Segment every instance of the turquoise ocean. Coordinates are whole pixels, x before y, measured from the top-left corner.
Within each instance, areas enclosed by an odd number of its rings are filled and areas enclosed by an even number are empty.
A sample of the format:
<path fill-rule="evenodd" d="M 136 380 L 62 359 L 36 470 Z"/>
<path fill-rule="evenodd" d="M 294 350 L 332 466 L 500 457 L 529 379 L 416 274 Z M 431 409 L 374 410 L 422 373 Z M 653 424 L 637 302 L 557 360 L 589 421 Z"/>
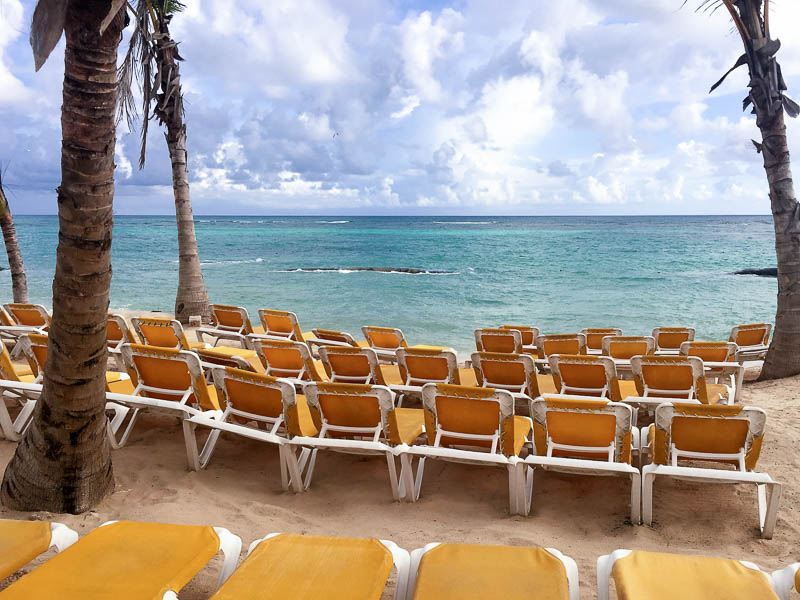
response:
<path fill-rule="evenodd" d="M 256 320 L 258 307 L 291 310 L 297 314 L 305 331 L 317 326 L 346 330 L 360 337 L 360 326 L 367 324 L 401 327 L 411 343 L 447 344 L 464 353 L 472 351 L 474 328 L 510 323 L 534 324 L 549 333 L 567 333 L 586 327 L 621 327 L 626 334 L 647 334 L 656 326 L 689 325 L 697 327 L 699 339 L 725 339 L 733 324 L 774 319 L 777 285 L 775 279 L 732 275 L 733 270 L 775 266 L 775 255 L 771 217 L 640 217 L 201 217 L 195 219 L 205 279 L 212 302 L 244 305 Z M 116 216 L 113 245 L 112 308 L 173 311 L 177 274 L 177 244 L 174 218 L 167 216 Z M 56 216 L 16 216 L 16 225 L 28 273 L 31 300 L 50 307 L 57 238 Z M 0 272 L 3 301 L 10 301 L 10 275 L 7 270 Z M 365 267 L 422 270 L 417 274 L 352 270 Z"/>

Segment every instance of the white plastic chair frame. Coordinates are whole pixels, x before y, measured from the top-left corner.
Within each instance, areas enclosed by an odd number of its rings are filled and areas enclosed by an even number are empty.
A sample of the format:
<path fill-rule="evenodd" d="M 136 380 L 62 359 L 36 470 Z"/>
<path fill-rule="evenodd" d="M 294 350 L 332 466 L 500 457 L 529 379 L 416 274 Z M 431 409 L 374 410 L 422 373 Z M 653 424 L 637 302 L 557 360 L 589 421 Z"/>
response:
<path fill-rule="evenodd" d="M 738 346 L 732 342 L 726 342 L 727 354 L 725 360 L 716 362 L 730 362 L 730 366 L 718 366 L 710 367 L 704 362 L 704 367 L 706 379 L 710 380 L 714 383 L 725 385 L 727 392 L 727 403 L 731 404 L 738 400 L 741 394 L 745 370 L 739 362 L 735 362 L 739 352 Z M 689 356 L 692 346 L 698 342 L 692 341 L 688 341 L 681 344 L 679 351 L 679 355 L 684 356 Z"/>
<path fill-rule="evenodd" d="M 211 346 L 217 346 L 221 341 L 226 340 L 238 343 L 243 347 L 246 347 L 244 337 L 251 332 L 247 330 L 252 327 L 249 314 L 246 308 L 232 305 L 226 305 L 212 304 L 211 308 L 214 319 L 213 327 L 199 327 L 196 332 L 199 341 L 206 343 L 205 337 L 208 337 L 212 341 Z M 216 309 L 239 314 L 242 320 L 242 325 L 239 326 L 225 325 L 219 322 L 216 317 Z"/>
<path fill-rule="evenodd" d="M 561 388 L 559 393 L 563 395 L 571 395 L 590 396 L 605 399 L 611 397 L 611 386 L 613 382 L 617 377 L 616 366 L 613 359 L 604 356 L 592 355 L 580 355 L 576 358 L 570 355 L 552 354 L 548 359 L 553 374 L 559 378 L 561 382 Z M 597 365 L 602 366 L 605 372 L 606 384 L 599 388 L 585 388 L 567 385 L 560 371 L 561 364 Z"/>
<path fill-rule="evenodd" d="M 510 392 L 513 397 L 529 400 L 528 389 L 529 382 L 536 377 L 536 366 L 532 355 L 524 354 L 486 353 L 476 352 L 471 355 L 471 361 L 474 368 L 477 368 L 481 375 L 482 387 L 503 390 Z M 523 365 L 524 375 L 524 380 L 520 385 L 512 384 L 505 384 L 491 380 L 487 375 L 483 367 L 483 354 L 492 354 L 491 359 L 486 359 L 487 361 L 496 362 L 503 362 L 519 364 Z"/>
<path fill-rule="evenodd" d="M 494 352 L 496 351 L 487 349 L 484 340 L 488 340 L 492 338 L 513 338 L 513 343 L 514 347 L 512 353 L 519 354 L 523 353 L 522 334 L 520 330 L 506 327 L 498 328 L 480 328 L 475 330 L 474 333 L 476 348 L 479 352 Z"/>
<path fill-rule="evenodd" d="M 662 347 L 660 340 L 660 334 L 682 333 L 686 333 L 688 337 L 686 341 L 692 341 L 695 339 L 696 331 L 694 327 L 655 327 L 651 334 L 656 343 L 656 352 L 675 354 L 678 352 L 678 348 L 666 347 Z"/>
<path fill-rule="evenodd" d="M 375 353 L 381 361 L 392 363 L 396 363 L 396 353 L 397 349 L 404 346 L 407 342 L 406 338 L 402 331 L 398 328 L 371 326 L 362 326 L 362 333 L 369 346 Z M 397 347 L 383 347 L 373 342 L 372 332 L 391 333 L 397 338 L 399 343 Z"/>
<path fill-rule="evenodd" d="M 586 339 L 587 353 L 592 354 L 602 354 L 603 340 L 607 337 L 621 337 L 623 334 L 622 329 L 618 328 L 583 328 L 580 333 L 584 335 Z M 600 347 L 589 347 L 589 335 L 603 334 L 601 340 Z"/>
<path fill-rule="evenodd" d="M 644 390 L 641 396 L 646 398 L 653 396 L 664 398 L 666 402 L 671 399 L 677 400 L 682 399 L 692 400 L 697 399 L 697 394 L 696 383 L 700 378 L 704 378 L 705 372 L 703 361 L 699 357 L 689 356 L 684 357 L 686 362 L 692 368 L 692 384 L 690 388 L 684 389 L 660 389 L 649 386 L 646 379 L 643 374 L 643 366 L 659 364 L 659 356 L 655 355 L 647 356 L 635 356 L 630 359 L 631 368 L 634 375 L 640 377 L 643 384 Z M 670 362 L 669 364 L 679 366 L 675 363 Z"/>
<path fill-rule="evenodd" d="M 299 321 L 297 316 L 294 312 L 286 311 L 282 311 L 271 309 L 259 309 L 258 314 L 264 330 L 264 336 L 281 338 L 296 341 L 304 342 L 304 340 L 298 340 L 296 332 L 300 331 Z M 289 332 L 275 330 L 270 328 L 268 319 L 269 315 L 289 319 L 292 325 L 292 330 Z"/>
<path fill-rule="evenodd" d="M 516 324 L 504 324 L 499 327 L 499 329 L 512 329 L 520 332 L 522 344 L 522 352 L 535 354 L 537 349 L 537 340 L 541 333 L 540 328 L 533 326 L 525 326 Z M 524 334 L 529 332 L 532 336 L 532 344 L 525 344 Z"/>
<path fill-rule="evenodd" d="M 184 329 L 180 322 L 175 319 L 164 319 L 160 318 L 132 317 L 131 323 L 142 345 L 155 345 L 150 343 L 147 338 L 142 329 L 143 322 L 147 322 L 156 319 L 165 321 L 163 325 L 151 323 L 147 323 L 148 326 L 163 327 L 170 327 L 174 333 L 178 343 L 170 348 L 185 350 L 190 350 L 190 348 L 183 348 L 181 345 L 181 340 L 186 338 Z"/>
<path fill-rule="evenodd" d="M 739 325 L 732 328 L 729 341 L 735 342 L 740 332 L 743 331 L 757 329 L 764 329 L 765 333 L 762 339 L 762 343 L 754 345 L 740 346 L 737 355 L 737 360 L 741 362 L 750 361 L 760 361 L 764 360 L 769 349 L 769 342 L 773 327 L 771 323 L 762 323 L 760 324 L 755 324 Z"/>
<path fill-rule="evenodd" d="M 613 357 L 612 351 L 612 347 L 615 343 L 619 344 L 635 342 L 644 342 L 646 345 L 645 355 L 650 355 L 655 351 L 656 347 L 655 337 L 649 336 L 605 336 L 602 341 L 602 355 L 605 356 Z"/>
<path fill-rule="evenodd" d="M 397 360 L 402 372 L 404 370 L 408 376 L 404 380 L 403 391 L 408 392 L 408 388 L 414 388 L 414 391 L 421 393 L 422 387 L 428 383 L 453 383 L 458 372 L 458 363 L 456 351 L 451 348 L 444 348 L 439 353 L 428 352 L 424 354 L 415 354 L 413 349 L 401 348 L 397 350 Z M 413 369 L 409 367 L 408 360 L 408 356 L 415 357 L 428 357 L 432 359 L 445 360 L 447 364 L 448 376 L 443 379 L 435 379 L 416 377 L 412 374 Z"/>
<path fill-rule="evenodd" d="M 682 450 L 676 447 L 671 438 L 669 444 L 669 465 L 650 464 L 646 465 L 642 468 L 642 510 L 643 522 L 648 525 L 652 525 L 653 505 L 653 488 L 656 477 L 662 476 L 708 483 L 745 484 L 756 484 L 759 516 L 759 527 L 762 538 L 771 539 L 774 531 L 783 485 L 774 480 L 768 473 L 745 470 L 745 457 L 751 446 L 754 438 L 763 436 L 767 414 L 762 409 L 754 407 L 743 407 L 740 413 L 734 416 L 712 417 L 705 415 L 698 417 L 683 414 L 675 415 L 675 408 L 673 404 L 666 402 L 656 409 L 654 426 L 666 431 L 671 431 L 672 419 L 677 416 L 683 419 L 698 418 L 708 419 L 713 418 L 747 420 L 749 428 L 745 445 L 737 454 L 720 454 Z M 677 462 L 683 458 L 707 461 L 736 461 L 739 466 L 734 470 L 709 467 L 681 466 Z M 646 436 L 643 429 L 642 440 Z"/>
<path fill-rule="evenodd" d="M 380 369 L 380 362 L 376 350 L 369 348 L 320 347 L 319 352 L 320 359 L 323 363 L 330 374 L 330 382 L 335 383 L 368 384 L 375 384 L 378 380 L 378 373 Z M 369 369 L 369 373 L 363 376 L 344 375 L 335 371 L 331 358 L 337 356 L 362 356 L 366 359 Z"/>
<path fill-rule="evenodd" d="M 43 329 L 49 327 L 51 320 L 51 316 L 45 307 L 41 304 L 21 303 L 7 303 L 2 306 L 10 316 L 18 323 L 20 327 L 27 327 Z M 15 308 L 24 308 L 26 310 L 30 310 L 38 313 L 43 321 L 42 325 L 26 325 L 19 323 Z"/>
<path fill-rule="evenodd" d="M 304 385 L 307 381 L 306 377 L 308 373 L 307 366 L 313 359 L 309 346 L 305 343 L 283 338 L 278 339 L 272 338 L 272 340 L 257 334 L 251 335 L 247 339 L 247 347 L 256 351 L 262 364 L 264 365 L 266 374 L 275 377 L 290 380 L 294 385 L 299 386 Z M 280 343 L 281 348 L 288 347 L 283 344 L 291 343 L 291 348 L 300 354 L 303 363 L 303 367 L 299 369 L 291 369 L 279 368 L 270 364 L 269 358 L 264 350 L 264 346 L 269 346 L 270 341 L 275 341 Z"/>

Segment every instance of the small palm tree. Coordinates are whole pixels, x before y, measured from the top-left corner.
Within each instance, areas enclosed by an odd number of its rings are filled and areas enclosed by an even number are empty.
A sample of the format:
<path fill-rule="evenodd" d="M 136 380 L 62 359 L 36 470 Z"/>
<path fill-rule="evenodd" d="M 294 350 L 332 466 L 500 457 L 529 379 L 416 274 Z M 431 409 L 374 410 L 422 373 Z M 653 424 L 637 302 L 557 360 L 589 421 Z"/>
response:
<path fill-rule="evenodd" d="M 732 71 L 746 64 L 750 73 L 749 92 L 743 103 L 743 109 L 751 107 L 762 136 L 762 142 L 752 141 L 757 151 L 762 154 L 768 182 L 774 226 L 778 273 L 778 292 L 775 331 L 760 378 L 771 379 L 800 374 L 800 207 L 794 191 L 784 113 L 796 118 L 800 112 L 800 106 L 784 94 L 787 89 L 776 55 L 781 46 L 780 41 L 770 37 L 770 5 L 762 0 L 702 0 L 699 9 L 712 12 L 723 7 L 727 10 L 742 40 L 745 51 L 733 66 L 709 91 L 714 91 Z"/>
<path fill-rule="evenodd" d="M 185 6 L 178 0 L 139 0 L 132 12 L 134 26 L 129 47 L 119 73 L 121 101 L 120 113 L 128 118 L 129 125 L 133 125 L 136 115 L 133 87 L 134 79 L 139 82 L 142 93 L 142 114 L 140 168 L 144 168 L 149 121 L 154 118 L 166 129 L 165 135 L 172 165 L 173 188 L 178 232 L 179 260 L 179 277 L 175 307 L 176 318 L 185 324 L 191 316 L 201 316 L 206 322 L 210 317 L 210 307 L 201 267 L 190 198 L 187 152 L 187 132 L 184 117 L 184 106 L 180 72 L 181 57 L 178 51 L 178 45 L 170 36 L 169 25 L 175 13 L 180 12 Z"/>
<path fill-rule="evenodd" d="M 120 0 L 38 0 L 30 33 L 37 71 L 64 34 L 66 38 L 62 112 L 61 184 L 58 189 L 59 240 L 53 286 L 53 311 L 43 389 L 29 427 L 5 471 L 0 493 L 3 503 L 14 510 L 80 513 L 90 509 L 113 489 L 114 482 L 105 411 L 106 325 L 111 277 L 111 243 L 112 239 L 117 86 L 116 62 L 123 24 Z"/>
<path fill-rule="evenodd" d="M 14 302 L 28 302 L 28 292 L 26 272 L 18 242 L 12 213 L 8 203 L 3 184 L 3 174 L 0 170 L 0 223 L 9 264 L 12 284 L 12 293 Z"/>

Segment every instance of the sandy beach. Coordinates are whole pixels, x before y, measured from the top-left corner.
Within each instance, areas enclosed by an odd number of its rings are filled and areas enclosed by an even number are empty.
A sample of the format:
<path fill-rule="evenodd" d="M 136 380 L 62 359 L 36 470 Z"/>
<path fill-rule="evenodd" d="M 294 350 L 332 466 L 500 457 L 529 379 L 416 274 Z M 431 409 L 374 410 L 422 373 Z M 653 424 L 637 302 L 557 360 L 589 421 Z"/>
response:
<path fill-rule="evenodd" d="M 528 518 L 508 516 L 506 472 L 448 463 L 428 463 L 421 500 L 413 505 L 392 502 L 384 460 L 327 453 L 320 456 L 311 490 L 302 494 L 281 491 L 277 450 L 269 445 L 224 435 L 209 467 L 201 472 L 187 471 L 181 426 L 177 420 L 155 415 L 143 416 L 127 446 L 113 454 L 117 490 L 93 511 L 81 516 L 0 512 L 3 517 L 49 519 L 65 522 L 83 535 L 108 519 L 126 519 L 224 526 L 243 538 L 245 545 L 268 533 L 278 531 L 387 538 L 410 550 L 438 541 L 556 547 L 579 563 L 582 598 L 595 598 L 595 562 L 598 556 L 620 548 L 643 549 L 702 554 L 750 560 L 771 571 L 800 559 L 796 542 L 800 528 L 798 473 L 800 469 L 800 378 L 745 385 L 742 403 L 762 407 L 769 413 L 767 433 L 759 468 L 785 485 L 774 540 L 761 540 L 758 533 L 755 487 L 706 485 L 662 480 L 656 486 L 654 527 L 632 526 L 628 520 L 628 485 L 624 479 L 537 473 L 532 513 Z M 212 594 L 217 569 L 207 568 L 182 591 L 181 598 L 199 600 Z M 3 440 L 0 444 L 0 465 L 4 469 L 16 445 Z"/>

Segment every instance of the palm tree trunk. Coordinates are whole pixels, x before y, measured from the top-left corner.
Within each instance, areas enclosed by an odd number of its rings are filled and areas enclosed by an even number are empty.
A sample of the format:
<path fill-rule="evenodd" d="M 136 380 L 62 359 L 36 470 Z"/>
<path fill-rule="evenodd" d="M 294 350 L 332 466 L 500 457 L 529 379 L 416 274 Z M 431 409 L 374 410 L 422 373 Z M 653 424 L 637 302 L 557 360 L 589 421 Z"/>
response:
<path fill-rule="evenodd" d="M 179 263 L 178 284 L 175 307 L 176 319 L 186 324 L 191 316 L 201 316 L 204 322 L 208 322 L 211 314 L 208 296 L 202 273 L 193 217 L 189 186 L 186 141 L 186 128 L 181 116 L 168 120 L 166 138 L 172 164 L 173 187 L 178 235 Z"/>
<path fill-rule="evenodd" d="M 775 331 L 760 378 L 775 379 L 800 374 L 800 208 L 794 190 L 783 110 L 780 110 L 775 117 L 761 126 L 763 142 L 762 149 L 765 170 L 768 178 L 775 233 L 778 274 L 778 292 Z"/>
<path fill-rule="evenodd" d="M 114 481 L 105 417 L 106 322 L 111 278 L 111 247 L 113 214 L 116 84 L 116 57 L 124 18 L 120 12 L 103 35 L 99 34 L 101 23 L 110 10 L 111 0 L 68 0 L 65 25 L 66 43 L 62 114 L 62 180 L 58 192 L 59 237 L 53 291 L 53 313 L 43 391 L 37 403 L 32 422 L 5 471 L 0 498 L 11 509 L 79 513 L 91 508 L 113 489 Z"/>
<path fill-rule="evenodd" d="M 9 263 L 11 275 L 13 300 L 17 303 L 28 303 L 28 291 L 26 274 L 21 252 L 19 246 L 14 223 L 13 217 L 2 187 L 0 187 L 0 228 L 2 232 Z"/>

